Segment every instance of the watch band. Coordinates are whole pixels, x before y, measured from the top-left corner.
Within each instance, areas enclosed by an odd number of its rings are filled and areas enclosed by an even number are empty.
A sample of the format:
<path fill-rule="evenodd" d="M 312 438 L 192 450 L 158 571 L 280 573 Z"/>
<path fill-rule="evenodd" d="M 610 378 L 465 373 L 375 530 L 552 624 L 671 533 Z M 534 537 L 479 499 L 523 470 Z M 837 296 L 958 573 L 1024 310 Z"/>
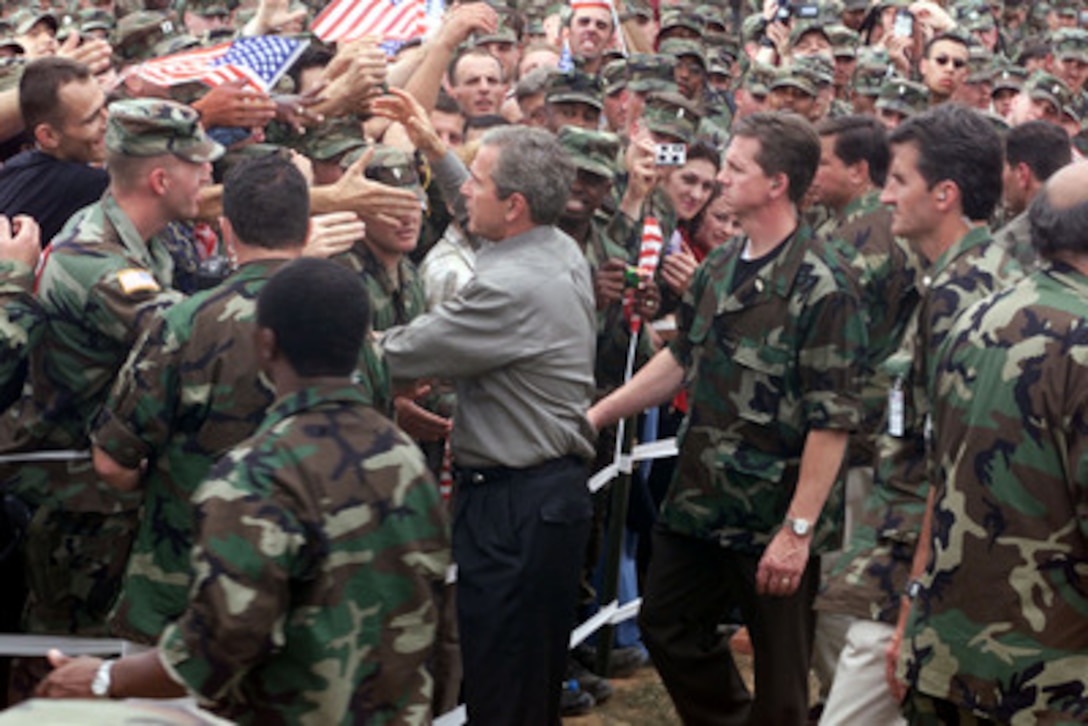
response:
<path fill-rule="evenodd" d="M 100 698 L 109 698 L 111 682 L 111 670 L 115 661 L 111 659 L 109 660 L 104 660 L 96 672 L 91 684 L 91 690 L 93 695 Z"/>

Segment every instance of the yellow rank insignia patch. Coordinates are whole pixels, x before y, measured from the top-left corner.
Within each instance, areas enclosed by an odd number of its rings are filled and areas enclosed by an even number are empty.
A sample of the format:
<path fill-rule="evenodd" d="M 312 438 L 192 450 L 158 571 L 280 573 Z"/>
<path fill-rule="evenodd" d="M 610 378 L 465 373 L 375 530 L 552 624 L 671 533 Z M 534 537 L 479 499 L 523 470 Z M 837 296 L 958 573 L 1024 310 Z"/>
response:
<path fill-rule="evenodd" d="M 117 273 L 117 279 L 123 293 L 129 295 L 139 292 L 157 292 L 161 289 L 154 277 L 149 271 L 141 269 L 125 269 Z"/>

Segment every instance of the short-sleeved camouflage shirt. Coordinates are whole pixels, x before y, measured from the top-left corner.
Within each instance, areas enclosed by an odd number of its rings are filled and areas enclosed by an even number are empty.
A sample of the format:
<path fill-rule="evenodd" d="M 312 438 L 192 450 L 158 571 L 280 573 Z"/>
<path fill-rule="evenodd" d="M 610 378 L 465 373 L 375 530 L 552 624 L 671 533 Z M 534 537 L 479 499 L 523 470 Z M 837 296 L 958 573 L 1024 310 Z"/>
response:
<path fill-rule="evenodd" d="M 417 447 L 387 420 L 368 407 L 355 387 L 331 381 L 304 388 L 277 401 L 257 433 L 222 460 L 193 497 L 198 532 L 192 560 L 196 577 L 186 612 L 162 634 L 160 659 L 172 674 L 194 691 L 215 702 L 221 712 L 244 723 L 429 723 L 432 683 L 429 664 L 437 622 L 436 595 L 442 588 L 450 558 L 448 523 L 438 490 Z"/>
<path fill-rule="evenodd" d="M 842 259 L 816 241 L 808 227 L 800 227 L 772 260 L 734 289 L 734 278 L 746 239 L 736 238 L 711 252 L 697 271 L 678 311 L 678 336 L 669 349 L 686 370 L 690 407 L 679 436 L 681 457 L 660 518 L 672 532 L 717 540 L 724 546 L 754 553 L 761 552 L 782 523 L 797 483 L 801 454 L 808 432 L 815 429 L 853 430 L 860 422 L 860 366 L 863 360 L 866 332 L 858 311 L 857 297 L 841 271 Z M 835 544 L 840 516 L 831 502 L 818 523 L 813 546 L 816 551 Z"/>

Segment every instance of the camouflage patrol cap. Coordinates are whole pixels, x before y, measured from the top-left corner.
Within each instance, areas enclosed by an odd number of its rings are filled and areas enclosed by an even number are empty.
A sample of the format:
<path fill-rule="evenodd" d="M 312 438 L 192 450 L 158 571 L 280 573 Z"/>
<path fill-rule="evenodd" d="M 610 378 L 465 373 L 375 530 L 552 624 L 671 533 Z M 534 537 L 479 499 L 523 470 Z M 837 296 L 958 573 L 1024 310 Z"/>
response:
<path fill-rule="evenodd" d="M 994 72 L 994 54 L 988 49 L 980 45 L 972 45 L 969 50 L 968 65 L 968 75 L 965 83 L 974 84 L 991 82 Z"/>
<path fill-rule="evenodd" d="M 834 63 L 830 58 L 822 54 L 803 56 L 794 58 L 792 65 L 797 72 L 807 74 L 818 87 L 831 85 L 834 80 Z"/>
<path fill-rule="evenodd" d="M 44 23 L 50 27 L 55 34 L 60 29 L 60 22 L 57 16 L 50 12 L 45 12 L 34 9 L 24 8 L 12 14 L 11 18 L 11 22 L 14 28 L 15 35 L 25 35 L 30 32 L 33 27 L 39 23 Z"/>
<path fill-rule="evenodd" d="M 111 32 L 116 24 L 116 16 L 112 13 L 103 10 L 98 8 L 89 8 L 80 11 L 78 18 L 80 32 L 85 33 L 93 31 L 102 31 Z"/>
<path fill-rule="evenodd" d="M 1052 44 L 1055 56 L 1060 60 L 1070 59 L 1088 63 L 1088 31 L 1080 28 L 1062 28 L 1055 32 L 1052 38 Z"/>
<path fill-rule="evenodd" d="M 753 62 L 749 67 L 743 78 L 743 85 L 749 92 L 756 96 L 765 96 L 768 92 L 777 74 L 776 68 L 769 65 L 757 62 Z"/>
<path fill-rule="evenodd" d="M 144 157 L 171 154 L 189 162 L 200 163 L 215 161 L 224 153 L 223 147 L 208 137 L 200 124 L 200 117 L 194 109 L 173 101 L 145 98 L 118 101 L 110 105 L 105 142 L 109 151 L 127 156 Z"/>
<path fill-rule="evenodd" d="M 676 85 L 671 66 L 671 59 L 662 55 L 636 53 L 629 56 L 627 60 L 628 74 L 627 88 L 635 92 L 646 92 L 676 90 Z"/>
<path fill-rule="evenodd" d="M 856 57 L 860 36 L 857 32 L 842 24 L 832 24 L 827 27 L 827 35 L 832 46 L 833 55 L 837 58 L 842 57 Z"/>
<path fill-rule="evenodd" d="M 0 58 L 0 92 L 12 90 L 17 88 L 26 65 L 26 60 L 23 54 L 9 57 Z"/>
<path fill-rule="evenodd" d="M 1050 5 L 1053 10 L 1060 16 L 1065 16 L 1076 15 L 1079 9 L 1080 4 L 1079 0 L 1051 0 Z"/>
<path fill-rule="evenodd" d="M 701 115 L 689 99 L 674 91 L 652 92 L 647 97 L 643 115 L 644 124 L 650 131 L 673 138 L 688 144 L 693 141 L 701 119 Z"/>
<path fill-rule="evenodd" d="M 927 109 L 929 101 L 929 91 L 924 85 L 904 79 L 897 78 L 886 81 L 882 86 L 875 107 L 879 110 L 888 110 L 900 113 L 907 117 L 923 112 Z"/>
<path fill-rule="evenodd" d="M 139 62 L 153 57 L 156 44 L 169 37 L 178 34 L 179 30 L 174 22 L 166 14 L 152 11 L 138 11 L 127 15 L 119 21 L 114 32 L 114 50 L 124 62 Z"/>
<path fill-rule="evenodd" d="M 374 153 L 364 170 L 364 176 L 368 179 L 388 186 L 411 189 L 422 198 L 424 194 L 420 180 L 418 166 L 413 156 L 397 148 L 378 143 L 374 148 Z M 357 148 L 345 155 L 339 165 L 344 169 L 350 168 L 368 149 L 364 148 Z"/>
<path fill-rule="evenodd" d="M 659 26 L 659 37 L 674 29 L 685 29 L 693 32 L 701 39 L 704 34 L 704 27 L 700 16 L 682 8 L 669 8 L 662 11 Z"/>
<path fill-rule="evenodd" d="M 661 42 L 658 49 L 660 55 L 672 56 L 676 58 L 685 57 L 694 57 L 706 71 L 708 64 L 705 48 L 701 42 L 692 39 L 668 38 Z"/>
<path fill-rule="evenodd" d="M 693 14 L 701 20 L 704 28 L 704 35 L 708 33 L 725 33 L 727 29 L 727 25 L 724 19 L 721 8 L 713 5 L 705 4 L 694 7 Z"/>
<path fill-rule="evenodd" d="M 319 161 L 328 161 L 346 152 L 367 146 L 367 141 L 363 138 L 358 117 L 349 116 L 327 119 L 308 129 L 298 144 L 299 151 L 309 158 Z"/>
<path fill-rule="evenodd" d="M 620 171 L 618 159 L 621 144 L 618 136 L 609 132 L 588 130 L 572 126 L 562 126 L 558 134 L 558 141 L 569 154 L 576 168 L 591 172 L 612 181 Z"/>
<path fill-rule="evenodd" d="M 7 33 L 0 36 L 0 49 L 10 49 L 15 55 L 22 55 L 26 52 L 24 48 L 13 35 Z"/>
<path fill-rule="evenodd" d="M 859 53 L 858 63 L 852 79 L 852 86 L 857 94 L 868 97 L 875 97 L 879 95 L 881 87 L 888 78 L 889 61 L 886 53 L 877 53 L 864 48 Z"/>
<path fill-rule="evenodd" d="M 818 93 L 817 85 L 811 75 L 804 70 L 795 66 L 781 68 L 776 71 L 774 78 L 768 86 L 769 91 L 789 87 L 798 89 L 810 96 L 815 97 Z"/>
<path fill-rule="evenodd" d="M 953 17 L 960 26 L 969 31 L 984 30 L 992 29 L 996 26 L 995 19 L 988 4 L 983 0 L 961 0 L 953 6 Z"/>
<path fill-rule="evenodd" d="M 1013 90 L 1018 92 L 1022 89 L 1028 74 L 1026 70 L 1021 67 L 1009 64 L 1002 67 L 994 73 L 992 80 L 993 84 L 991 93 L 996 94 L 1001 91 L 1006 90 Z"/>
<path fill-rule="evenodd" d="M 1032 99 L 1052 103 L 1059 113 L 1072 102 L 1072 93 L 1069 88 L 1062 80 L 1051 74 L 1041 71 L 1037 71 L 1029 77 L 1022 90 L 1027 93 Z"/>
<path fill-rule="evenodd" d="M 188 33 L 183 34 L 167 36 L 156 43 L 152 49 L 151 57 L 161 57 L 200 47 L 202 44 L 200 39 Z"/>
<path fill-rule="evenodd" d="M 565 73 L 555 72 L 549 75 L 545 88 L 545 103 L 583 103 L 599 109 L 603 109 L 603 84 L 598 76 L 574 69 Z"/>
<path fill-rule="evenodd" d="M 744 42 L 755 42 L 759 40 L 763 34 L 766 28 L 766 21 L 760 13 L 753 13 L 746 16 L 742 22 L 742 26 L 741 37 Z"/>
<path fill-rule="evenodd" d="M 623 59 L 611 61 L 604 66 L 601 72 L 601 78 L 603 85 L 603 91 L 606 96 L 611 96 L 627 87 L 627 61 Z"/>
<path fill-rule="evenodd" d="M 224 17 L 229 16 L 230 10 L 228 3 L 223 0 L 186 0 L 185 5 L 185 12 L 191 12 L 202 17 Z"/>
<path fill-rule="evenodd" d="M 819 18 L 811 18 L 813 19 L 795 20 L 790 32 L 789 43 L 794 46 L 804 35 L 815 32 L 819 33 L 830 41 L 825 21 Z"/>

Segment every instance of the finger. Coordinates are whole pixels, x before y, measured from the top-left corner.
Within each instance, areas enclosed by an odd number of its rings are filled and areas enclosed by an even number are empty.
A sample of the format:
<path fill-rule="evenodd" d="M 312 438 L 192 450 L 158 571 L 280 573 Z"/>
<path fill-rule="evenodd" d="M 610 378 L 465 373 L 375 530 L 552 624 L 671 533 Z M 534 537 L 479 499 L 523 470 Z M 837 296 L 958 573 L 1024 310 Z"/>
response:
<path fill-rule="evenodd" d="M 67 664 L 72 660 L 72 657 L 64 655 L 59 649 L 50 649 L 47 653 L 47 659 L 51 667 L 55 669 Z"/>
<path fill-rule="evenodd" d="M 353 175 L 363 176 L 365 171 L 366 166 L 370 163 L 374 154 L 374 147 L 370 146 L 359 157 L 356 161 L 352 163 L 346 171 L 345 175 Z"/>

